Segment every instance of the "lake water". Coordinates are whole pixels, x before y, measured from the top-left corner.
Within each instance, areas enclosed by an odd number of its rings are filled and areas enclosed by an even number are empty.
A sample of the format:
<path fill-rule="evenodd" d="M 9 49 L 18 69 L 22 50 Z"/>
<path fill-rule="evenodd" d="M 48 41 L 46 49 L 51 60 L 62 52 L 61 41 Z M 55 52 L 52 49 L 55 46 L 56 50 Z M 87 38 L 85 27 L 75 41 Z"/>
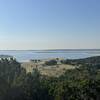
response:
<path fill-rule="evenodd" d="M 95 49 L 88 50 L 90 49 L 85 50 L 87 49 L 83 50 L 82 49 L 78 50 L 80 49 L 76 50 L 77 49 L 73 50 L 69 49 L 67 50 L 63 49 L 65 50 L 2 50 L 0 51 L 0 55 L 9 55 L 14 56 L 17 60 L 17 61 L 21 62 L 25 61 L 29 61 L 31 59 L 41 59 L 54 58 L 58 58 L 56 57 L 61 58 L 76 59 L 89 57 L 94 56 L 100 56 L 100 49 L 94 50 Z"/>

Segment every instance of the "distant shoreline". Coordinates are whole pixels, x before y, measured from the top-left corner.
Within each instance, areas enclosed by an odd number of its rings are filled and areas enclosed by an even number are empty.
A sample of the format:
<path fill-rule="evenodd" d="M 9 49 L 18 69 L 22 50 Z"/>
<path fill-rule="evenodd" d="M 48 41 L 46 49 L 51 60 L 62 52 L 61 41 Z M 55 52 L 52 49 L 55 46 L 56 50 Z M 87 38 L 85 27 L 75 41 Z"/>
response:
<path fill-rule="evenodd" d="M 8 55 L 12 56 L 18 60 L 19 62 L 23 62 L 23 61 L 25 62 L 30 60 L 31 59 L 41 59 L 56 58 L 61 58 L 72 59 L 87 58 L 87 57 L 100 56 L 100 49 L 62 49 L 64 50 L 58 49 L 60 50 L 0 50 L 0 55 Z"/>

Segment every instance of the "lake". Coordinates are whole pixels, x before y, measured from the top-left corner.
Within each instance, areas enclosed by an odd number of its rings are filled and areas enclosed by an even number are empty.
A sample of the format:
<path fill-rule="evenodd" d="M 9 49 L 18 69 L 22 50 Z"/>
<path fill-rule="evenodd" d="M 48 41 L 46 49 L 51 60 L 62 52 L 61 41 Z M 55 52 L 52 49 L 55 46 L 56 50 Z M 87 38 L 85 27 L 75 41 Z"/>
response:
<path fill-rule="evenodd" d="M 10 55 L 16 58 L 18 60 L 16 61 L 22 62 L 29 61 L 31 59 L 40 59 L 55 58 L 61 58 L 72 59 L 76 59 L 89 57 L 96 56 L 100 56 L 100 49 L 64 49 L 62 50 L 0 50 L 0 55 Z"/>

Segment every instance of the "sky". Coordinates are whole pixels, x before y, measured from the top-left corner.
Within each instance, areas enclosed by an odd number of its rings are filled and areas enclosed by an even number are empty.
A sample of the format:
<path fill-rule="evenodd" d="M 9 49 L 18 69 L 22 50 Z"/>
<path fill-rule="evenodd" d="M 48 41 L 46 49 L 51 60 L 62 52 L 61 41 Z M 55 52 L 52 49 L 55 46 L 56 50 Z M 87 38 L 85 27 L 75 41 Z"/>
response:
<path fill-rule="evenodd" d="M 100 49 L 100 0 L 0 0 L 0 50 L 21 50 L 40 49 Z"/>

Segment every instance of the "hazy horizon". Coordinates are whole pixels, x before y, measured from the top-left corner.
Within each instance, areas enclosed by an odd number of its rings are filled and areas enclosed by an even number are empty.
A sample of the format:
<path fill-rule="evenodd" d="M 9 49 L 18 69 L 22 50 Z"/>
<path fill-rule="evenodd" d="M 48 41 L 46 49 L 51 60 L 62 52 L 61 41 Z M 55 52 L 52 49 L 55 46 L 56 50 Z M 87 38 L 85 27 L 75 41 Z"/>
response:
<path fill-rule="evenodd" d="M 56 49 L 100 49 L 100 0 L 27 0 L 0 0 L 0 50 L 37 50 Z"/>
<path fill-rule="evenodd" d="M 100 48 L 46 48 L 42 49 L 44 48 L 40 49 L 32 48 L 34 49 L 0 49 L 1 50 L 99 50 Z"/>

